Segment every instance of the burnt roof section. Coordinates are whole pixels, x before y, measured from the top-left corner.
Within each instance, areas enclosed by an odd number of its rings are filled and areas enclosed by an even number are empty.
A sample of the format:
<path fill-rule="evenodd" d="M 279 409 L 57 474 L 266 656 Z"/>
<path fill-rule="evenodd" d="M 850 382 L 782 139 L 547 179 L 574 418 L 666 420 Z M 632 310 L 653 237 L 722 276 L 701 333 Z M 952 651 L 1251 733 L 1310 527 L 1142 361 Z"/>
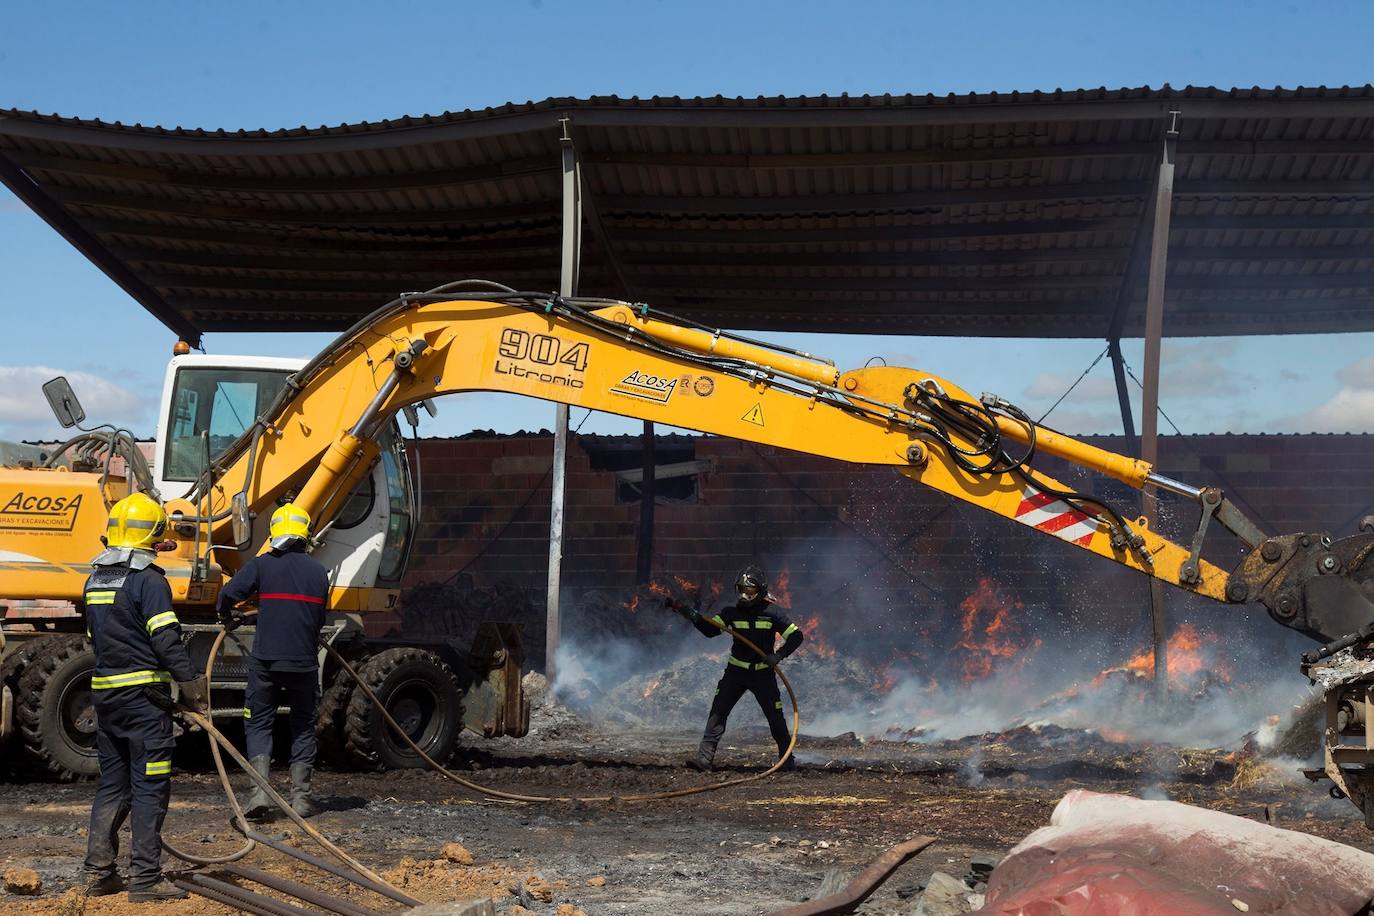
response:
<path fill-rule="evenodd" d="M 170 130 L 0 110 L 0 179 L 152 313 L 187 338 L 206 330 L 338 329 L 396 293 L 473 275 L 524 289 L 553 290 L 558 285 L 561 119 L 567 119 L 582 162 L 586 222 L 581 293 L 649 302 L 711 324 L 740 329 L 1005 336 L 1106 337 L 1120 302 L 1124 334 L 1142 333 L 1152 184 L 1170 111 L 1180 112 L 1165 333 L 1176 336 L 1374 330 L 1374 88 L 1238 90 L 1163 88 L 952 96 L 565 99 L 363 124 L 267 131 Z"/>

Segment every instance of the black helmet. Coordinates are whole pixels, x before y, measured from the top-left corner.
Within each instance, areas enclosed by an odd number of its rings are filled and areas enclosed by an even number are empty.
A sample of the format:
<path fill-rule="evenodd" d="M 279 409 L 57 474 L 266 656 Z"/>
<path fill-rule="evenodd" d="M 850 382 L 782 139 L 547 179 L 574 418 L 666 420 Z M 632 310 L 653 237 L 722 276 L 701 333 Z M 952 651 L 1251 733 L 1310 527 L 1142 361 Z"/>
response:
<path fill-rule="evenodd" d="M 749 605 L 757 604 L 768 600 L 768 585 L 766 573 L 759 565 L 751 564 L 743 569 L 738 576 L 735 585 L 737 593 L 742 603 Z"/>

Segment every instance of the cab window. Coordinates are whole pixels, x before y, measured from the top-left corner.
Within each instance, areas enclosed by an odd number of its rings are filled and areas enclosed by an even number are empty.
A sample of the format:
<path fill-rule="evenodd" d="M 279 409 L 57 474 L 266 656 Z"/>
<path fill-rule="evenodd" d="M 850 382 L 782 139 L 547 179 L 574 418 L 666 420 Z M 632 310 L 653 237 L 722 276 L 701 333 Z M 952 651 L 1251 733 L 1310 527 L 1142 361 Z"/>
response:
<path fill-rule="evenodd" d="M 392 429 L 387 439 L 379 440 L 382 450 L 380 458 L 386 481 L 386 498 L 389 504 L 388 526 L 383 545 L 379 573 L 379 579 L 391 581 L 399 580 L 405 570 L 411 549 L 414 521 L 413 491 L 403 441 Z"/>
<path fill-rule="evenodd" d="M 200 434 L 208 433 L 211 458 L 216 458 L 232 445 L 275 398 L 290 374 L 289 370 L 207 367 L 178 369 L 174 384 L 162 478 L 169 481 L 193 481 L 203 471 L 205 456 Z"/>

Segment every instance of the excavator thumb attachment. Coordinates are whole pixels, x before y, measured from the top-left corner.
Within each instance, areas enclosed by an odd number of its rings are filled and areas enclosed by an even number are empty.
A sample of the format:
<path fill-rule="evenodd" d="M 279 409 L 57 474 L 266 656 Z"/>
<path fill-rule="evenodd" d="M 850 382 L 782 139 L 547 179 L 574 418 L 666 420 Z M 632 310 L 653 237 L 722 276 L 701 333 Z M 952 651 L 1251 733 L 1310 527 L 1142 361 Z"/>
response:
<path fill-rule="evenodd" d="M 1374 622 L 1374 562 L 1369 561 L 1374 549 L 1374 534 L 1366 532 L 1335 540 L 1325 534 L 1297 534 L 1268 538 L 1231 573 L 1227 586 L 1227 599 L 1234 602 L 1261 601 L 1277 623 L 1298 631 L 1322 643 L 1329 643 Z"/>
<path fill-rule="evenodd" d="M 472 645 L 470 666 L 475 680 L 463 696 L 463 727 L 486 738 L 500 736 L 523 737 L 529 730 L 530 706 L 523 694 L 521 681 L 524 656 L 519 624 L 485 622 L 480 625 Z"/>

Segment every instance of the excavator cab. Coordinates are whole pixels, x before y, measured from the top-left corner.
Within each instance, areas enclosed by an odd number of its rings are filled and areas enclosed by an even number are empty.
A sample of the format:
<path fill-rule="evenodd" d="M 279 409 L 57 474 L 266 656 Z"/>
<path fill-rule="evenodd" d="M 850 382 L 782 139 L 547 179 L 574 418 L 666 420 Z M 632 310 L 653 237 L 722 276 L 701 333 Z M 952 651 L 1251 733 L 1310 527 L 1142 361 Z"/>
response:
<path fill-rule="evenodd" d="M 165 500 L 185 496 L 205 467 L 232 446 L 277 397 L 288 377 L 305 363 L 301 359 L 261 357 L 186 355 L 174 357 L 166 372 L 154 464 L 156 484 Z M 415 488 L 400 429 L 393 420 L 378 439 L 382 455 L 373 470 L 357 486 L 340 513 L 329 524 L 327 530 L 314 532 L 322 540 L 314 555 L 333 572 L 335 609 L 356 613 L 387 610 L 395 605 L 399 584 L 408 560 L 417 516 Z M 266 537 L 266 517 L 254 521 L 249 542 L 261 544 Z"/>

